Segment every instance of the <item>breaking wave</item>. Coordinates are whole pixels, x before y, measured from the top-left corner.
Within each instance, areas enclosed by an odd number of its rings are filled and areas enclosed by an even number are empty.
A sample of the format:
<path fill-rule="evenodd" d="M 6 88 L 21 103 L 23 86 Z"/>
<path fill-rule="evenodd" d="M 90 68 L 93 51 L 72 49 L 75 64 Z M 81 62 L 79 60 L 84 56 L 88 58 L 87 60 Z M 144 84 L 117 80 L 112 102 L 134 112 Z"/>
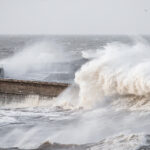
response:
<path fill-rule="evenodd" d="M 72 85 L 50 103 L 47 99 L 42 102 L 34 97 L 26 97 L 25 102 L 18 105 L 14 103 L 13 107 L 23 107 L 24 105 L 28 107 L 32 106 L 37 107 L 30 110 L 33 118 L 35 112 L 39 111 L 36 117 L 40 117 L 42 123 L 28 131 L 28 133 L 19 130 L 19 133 L 12 133 L 12 135 L 18 137 L 21 132 L 24 137 L 22 140 L 13 144 L 20 148 L 27 146 L 28 149 L 31 145 L 36 147 L 40 140 L 40 146 L 38 149 L 69 150 L 89 150 L 87 149 L 95 150 L 97 149 L 108 150 L 112 149 L 117 150 L 135 150 L 150 149 L 150 138 L 149 133 L 150 129 L 149 125 L 150 105 L 150 47 L 148 43 L 144 42 L 138 42 L 133 45 L 127 45 L 120 43 L 114 43 L 108 44 L 101 49 L 92 52 L 86 51 L 82 53 L 84 58 L 90 60 L 86 63 L 76 72 L 75 77 L 74 84 Z M 28 116 L 21 117 L 21 119 L 15 118 L 19 123 Z M 40 135 L 41 130 L 43 137 L 38 137 L 34 140 L 35 135 Z M 14 113 L 18 110 L 19 114 L 22 109 L 14 109 Z M 51 109 L 56 107 L 61 109 L 51 111 Z M 6 143 L 11 139 L 7 137 L 9 139 L 3 140 Z M 33 123 L 32 118 L 27 120 Z M 6 104 L 6 106 L 12 106 L 12 104 Z M 50 141 L 43 144 L 43 141 Z M 41 108 L 46 111 L 41 112 Z M 31 102 L 36 101 L 30 104 L 28 100 Z M 68 110 L 64 114 L 64 110 Z M 5 115 L 3 111 L 1 115 Z M 50 134 L 46 132 L 50 130 Z"/>
<path fill-rule="evenodd" d="M 150 47 L 147 43 L 140 43 L 130 46 L 119 43 L 107 44 L 103 50 L 96 51 L 92 57 L 88 56 L 88 53 L 84 52 L 84 55 L 91 60 L 82 66 L 80 70 L 76 73 L 75 80 L 76 84 L 80 87 L 79 97 L 80 97 L 79 105 L 83 106 L 83 107 L 87 105 L 90 106 L 97 102 L 101 100 L 106 96 L 112 96 L 141 97 L 149 97 L 150 93 Z"/>
<path fill-rule="evenodd" d="M 123 148 L 123 150 L 135 150 L 133 149 L 140 150 L 149 150 L 150 148 L 149 142 L 148 142 L 150 138 L 150 135 L 141 135 L 136 134 L 132 135 L 127 135 L 129 136 L 122 135 L 114 137 L 108 138 L 109 139 L 104 139 L 96 143 L 91 143 L 79 145 L 75 144 L 70 144 L 52 143 L 47 141 L 42 144 L 37 148 L 31 149 L 34 150 L 108 150 L 112 149 L 119 150 Z M 13 147 L 15 148 L 7 148 L 2 150 L 24 150 L 22 149 L 17 148 Z M 144 145 L 144 140 L 146 141 Z M 26 150 L 28 150 L 27 148 Z"/>

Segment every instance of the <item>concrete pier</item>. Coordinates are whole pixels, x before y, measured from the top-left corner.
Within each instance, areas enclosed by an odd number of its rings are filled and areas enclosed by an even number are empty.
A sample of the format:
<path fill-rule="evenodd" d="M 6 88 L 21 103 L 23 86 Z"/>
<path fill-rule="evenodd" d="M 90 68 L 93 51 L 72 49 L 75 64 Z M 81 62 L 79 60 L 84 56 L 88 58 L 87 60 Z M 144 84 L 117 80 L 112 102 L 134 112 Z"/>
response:
<path fill-rule="evenodd" d="M 17 80 L 11 79 L 0 79 L 0 94 L 17 95 L 36 95 L 50 97 L 55 97 L 57 96 L 64 90 L 69 86 L 69 84 L 61 83 L 51 83 L 47 82 L 33 81 Z"/>

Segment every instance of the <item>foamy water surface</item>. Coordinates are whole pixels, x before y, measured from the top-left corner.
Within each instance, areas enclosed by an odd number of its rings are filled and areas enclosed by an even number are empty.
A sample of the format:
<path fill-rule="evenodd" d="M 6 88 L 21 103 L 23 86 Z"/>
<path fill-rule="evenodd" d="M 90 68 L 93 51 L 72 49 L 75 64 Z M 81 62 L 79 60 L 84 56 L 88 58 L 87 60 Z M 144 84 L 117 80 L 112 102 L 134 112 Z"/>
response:
<path fill-rule="evenodd" d="M 55 52 L 58 46 L 49 46 L 46 42 L 27 47 L 20 52 L 14 55 L 1 60 L 1 61 L 6 69 L 7 76 L 15 78 L 17 77 L 22 78 L 31 73 L 31 69 L 34 73 L 45 72 L 45 71 L 49 74 L 55 71 L 50 66 L 55 63 L 60 64 L 65 64 L 71 62 L 75 62 L 83 59 L 82 63 L 74 70 L 67 68 L 70 73 L 74 74 L 74 79 L 70 80 L 71 86 L 56 98 L 42 98 L 36 95 L 31 95 L 26 97 L 14 98 L 13 100 L 0 98 L 0 147 L 8 149 L 12 148 L 16 149 L 32 149 L 75 150 L 89 150 L 87 149 L 96 150 L 138 150 L 142 149 L 146 150 L 150 149 L 150 118 L 150 104 L 149 100 L 150 90 L 150 82 L 149 78 L 150 70 L 150 48 L 148 40 L 139 38 L 134 39 L 132 43 L 120 42 L 113 40 L 111 44 L 108 39 L 104 44 L 92 49 L 84 49 L 84 44 L 89 42 L 82 42 L 82 50 L 79 50 L 79 53 L 74 55 L 70 52 L 66 54 L 66 51 L 59 48 L 58 52 Z M 21 63 L 17 63 L 21 60 L 26 60 L 27 54 L 31 55 L 29 61 L 24 61 Z M 35 54 L 37 54 L 37 58 L 34 62 L 32 60 Z M 25 69 L 20 68 L 22 65 Z M 40 49 L 45 47 L 45 50 Z M 60 59 L 54 59 L 58 57 Z"/>

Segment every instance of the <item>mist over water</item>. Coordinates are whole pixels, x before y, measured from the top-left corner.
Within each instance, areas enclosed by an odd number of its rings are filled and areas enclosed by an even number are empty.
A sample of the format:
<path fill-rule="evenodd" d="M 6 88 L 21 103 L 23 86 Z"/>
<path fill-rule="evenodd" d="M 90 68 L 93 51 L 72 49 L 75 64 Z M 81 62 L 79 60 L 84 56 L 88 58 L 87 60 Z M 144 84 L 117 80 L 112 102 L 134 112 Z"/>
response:
<path fill-rule="evenodd" d="M 71 129 L 71 130 L 67 127 L 66 131 L 63 132 L 62 137 L 66 133 L 73 133 L 70 131 L 75 130 L 75 137 L 82 143 L 88 143 L 115 136 L 125 136 L 126 141 L 123 145 L 128 145 L 127 147 L 125 146 L 121 149 L 133 149 L 137 148 L 141 144 L 145 144 L 144 135 L 149 134 L 149 105 L 149 101 L 150 87 L 149 83 L 150 53 L 150 47 L 148 43 L 142 41 L 138 41 L 133 45 L 129 45 L 118 43 L 107 44 L 103 49 L 97 50 L 91 56 L 91 51 L 83 52 L 83 57 L 89 58 L 89 62 L 83 65 L 75 75 L 75 82 L 77 85 L 70 91 L 63 94 L 63 98 L 60 96 L 60 102 L 63 107 L 77 108 L 90 109 L 90 111 L 84 112 L 84 116 L 82 113 L 79 126 L 75 129 Z M 103 149 L 109 149 L 110 147 L 113 149 L 120 149 L 122 145 L 118 139 L 117 144 L 112 146 L 103 143 L 104 145 Z M 132 142 L 127 140 L 131 136 L 140 138 L 142 135 L 144 139 L 133 144 Z M 78 91 L 76 99 L 71 97 L 75 92 L 75 88 Z M 62 102 L 62 100 L 67 98 L 67 101 Z M 80 131 L 84 132 L 80 135 Z M 136 147 L 132 147 L 132 143 L 134 146 Z M 76 142 L 75 138 L 73 141 Z M 129 143 L 131 142 L 131 146 Z"/>
<path fill-rule="evenodd" d="M 46 40 L 42 40 L 44 41 L 30 43 L 18 52 L 13 54 L 13 55 L 4 59 L 0 61 L 0 63 L 5 69 L 5 75 L 7 78 L 11 78 L 29 80 L 41 80 L 45 81 L 52 76 L 54 76 L 58 73 L 63 76 L 64 75 L 68 75 L 74 68 L 69 65 L 71 62 L 76 61 L 80 58 L 74 55 L 72 55 L 68 50 L 68 52 L 64 50 L 63 46 L 59 45 L 55 42 L 51 42 Z M 58 82 L 56 78 L 55 80 Z M 51 75 L 50 77 L 48 76 Z"/>
<path fill-rule="evenodd" d="M 1 120 L 0 125 L 0 138 L 0 147 L 17 147 L 21 149 L 27 149 L 36 148 L 43 144 L 44 142 L 49 141 L 49 147 L 56 150 L 54 142 L 59 143 L 59 149 L 73 149 L 73 143 L 75 149 L 90 149 L 94 150 L 97 149 L 108 150 L 112 149 L 117 150 L 133 150 L 142 149 L 142 146 L 149 148 L 149 134 L 150 128 L 149 124 L 150 106 L 149 98 L 150 90 L 150 80 L 149 76 L 150 72 L 150 46 L 148 41 L 144 40 L 139 40 L 132 44 L 128 44 L 120 42 L 107 43 L 102 47 L 94 49 L 82 50 L 82 58 L 87 60 L 75 74 L 74 83 L 56 98 L 51 99 L 42 99 L 37 96 L 29 96 L 22 100 L 10 101 L 9 100 L 1 101 L 0 106 L 0 116 Z M 78 57 L 70 58 L 71 54 L 65 51 L 59 51 L 59 46 L 57 52 L 57 48 L 47 49 L 47 44 L 40 43 L 33 45 L 9 58 L 3 60 L 3 63 L 6 68 L 6 73 L 10 75 L 14 73 L 17 77 L 19 69 L 17 68 L 24 66 L 25 70 L 21 75 L 25 75 L 29 70 L 42 71 L 47 64 L 57 62 L 62 63 L 65 61 L 72 61 L 73 58 L 78 59 Z M 20 64 L 14 62 L 20 58 L 26 63 Z M 12 63 L 14 66 L 14 70 L 9 69 Z M 29 63 L 26 59 L 29 53 Z M 40 51 L 36 49 L 41 49 L 45 49 Z M 37 60 L 33 60 L 34 56 Z M 33 65 L 29 65 L 32 61 Z"/>

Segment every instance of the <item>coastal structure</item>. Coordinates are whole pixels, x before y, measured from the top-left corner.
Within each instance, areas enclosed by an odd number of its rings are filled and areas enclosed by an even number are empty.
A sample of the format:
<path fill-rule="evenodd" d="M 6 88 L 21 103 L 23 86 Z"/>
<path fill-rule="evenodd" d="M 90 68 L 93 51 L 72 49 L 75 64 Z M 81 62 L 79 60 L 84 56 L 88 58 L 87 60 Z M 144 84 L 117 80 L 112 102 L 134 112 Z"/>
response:
<path fill-rule="evenodd" d="M 27 81 L 23 80 L 7 79 L 2 79 L 1 77 L 0 82 L 0 94 L 2 95 L 6 94 L 7 95 L 20 95 L 24 96 L 29 95 L 38 95 L 44 97 L 55 97 L 57 96 L 64 90 L 69 86 L 69 84 L 61 83 L 53 83 L 37 81 Z"/>

